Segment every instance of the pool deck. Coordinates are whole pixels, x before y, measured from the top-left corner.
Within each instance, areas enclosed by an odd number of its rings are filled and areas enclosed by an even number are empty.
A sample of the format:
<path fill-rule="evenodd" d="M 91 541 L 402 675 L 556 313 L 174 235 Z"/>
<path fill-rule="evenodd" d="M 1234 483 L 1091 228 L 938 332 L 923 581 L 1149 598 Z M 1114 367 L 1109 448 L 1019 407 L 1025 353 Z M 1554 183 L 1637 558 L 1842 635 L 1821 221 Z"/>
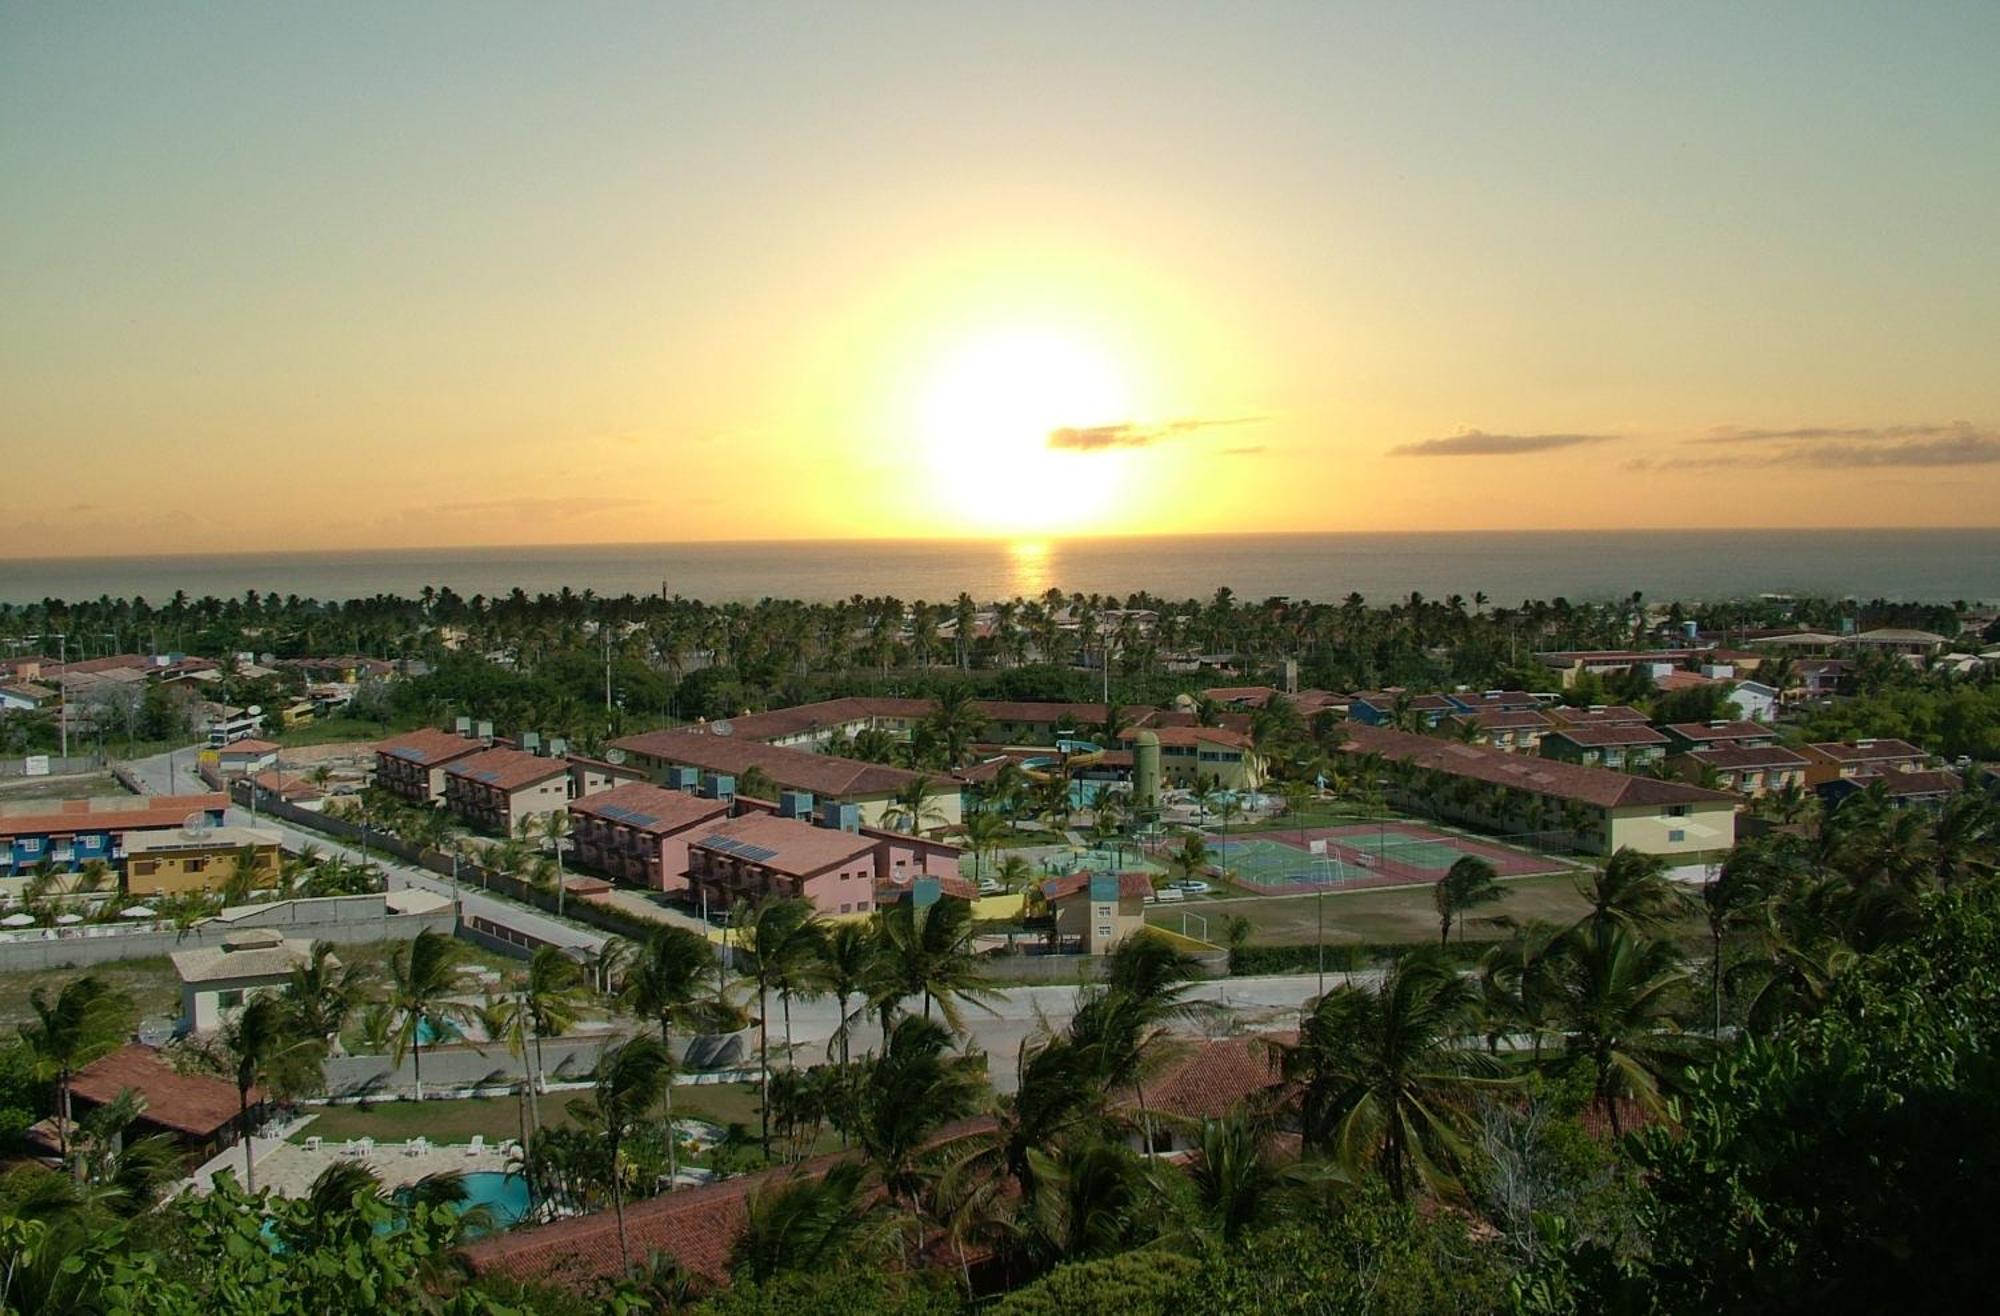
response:
<path fill-rule="evenodd" d="M 313 1117 L 307 1114 L 280 1126 L 270 1126 L 253 1139 L 253 1156 L 258 1186 L 286 1197 L 303 1197 L 319 1174 L 340 1160 L 356 1160 L 371 1168 L 387 1188 L 405 1187 L 433 1174 L 449 1172 L 507 1171 L 510 1159 L 499 1144 L 488 1142 L 479 1153 L 470 1152 L 468 1144 L 433 1144 L 413 1155 L 405 1142 L 376 1143 L 366 1148 L 361 1141 L 327 1141 L 315 1149 L 288 1140 L 309 1125 Z M 208 1160 L 180 1188 L 203 1195 L 211 1190 L 214 1175 L 227 1169 L 241 1182 L 244 1162 L 241 1143 Z"/>

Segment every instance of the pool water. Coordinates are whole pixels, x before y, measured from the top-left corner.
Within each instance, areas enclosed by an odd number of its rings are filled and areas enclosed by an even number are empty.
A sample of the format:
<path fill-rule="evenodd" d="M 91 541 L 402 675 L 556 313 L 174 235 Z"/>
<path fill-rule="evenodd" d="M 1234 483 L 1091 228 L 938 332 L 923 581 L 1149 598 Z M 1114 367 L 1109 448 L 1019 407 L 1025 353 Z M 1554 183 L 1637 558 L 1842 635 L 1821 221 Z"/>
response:
<path fill-rule="evenodd" d="M 463 1181 L 467 1194 L 466 1207 L 483 1206 L 489 1209 L 500 1229 L 510 1227 L 527 1215 L 531 1205 L 529 1189 L 525 1177 L 515 1173 L 492 1171 L 466 1172 Z"/>
<path fill-rule="evenodd" d="M 463 1039 L 462 1030 L 447 1020 L 435 1020 L 425 1018 L 420 1020 L 416 1032 L 416 1039 L 419 1045 L 428 1046 L 453 1043 Z"/>

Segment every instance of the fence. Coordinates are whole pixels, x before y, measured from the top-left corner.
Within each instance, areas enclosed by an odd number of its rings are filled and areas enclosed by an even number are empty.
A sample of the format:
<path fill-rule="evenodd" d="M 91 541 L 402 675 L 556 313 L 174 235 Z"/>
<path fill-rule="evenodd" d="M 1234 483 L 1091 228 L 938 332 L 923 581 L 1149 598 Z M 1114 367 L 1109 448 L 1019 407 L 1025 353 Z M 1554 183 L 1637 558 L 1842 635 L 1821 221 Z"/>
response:
<path fill-rule="evenodd" d="M 281 901 L 251 908 L 228 919 L 209 919 L 185 929 L 85 925 L 70 929 L 42 929 L 0 934 L 0 971 L 25 971 L 81 967 L 127 960 L 165 956 L 178 951 L 220 945 L 223 939 L 248 927 L 269 927 L 296 938 L 345 944 L 410 939 L 427 930 L 451 934 L 456 920 L 450 907 L 419 914 L 390 914 L 385 895 L 365 895 Z"/>
<path fill-rule="evenodd" d="M 93 773 L 103 770 L 107 762 L 102 755 L 73 755 L 66 758 L 58 755 L 30 755 L 17 758 L 0 759 L 0 778 L 25 777 L 31 775 L 52 777 Z M 30 775 L 29 767 L 32 761 L 38 770 Z"/>

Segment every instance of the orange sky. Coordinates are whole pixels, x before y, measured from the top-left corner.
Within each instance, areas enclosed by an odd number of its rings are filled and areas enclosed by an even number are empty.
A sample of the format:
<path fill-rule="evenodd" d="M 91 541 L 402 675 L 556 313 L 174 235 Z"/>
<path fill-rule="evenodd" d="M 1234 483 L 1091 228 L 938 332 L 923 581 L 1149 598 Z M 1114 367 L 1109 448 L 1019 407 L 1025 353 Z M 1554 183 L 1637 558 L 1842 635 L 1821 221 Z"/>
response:
<path fill-rule="evenodd" d="M 1601 6 L 1272 6 L 1168 17 L 1124 8 L 867 6 L 824 14 L 595 6 L 588 21 L 547 9 L 448 5 L 300 11 L 8 6 L 0 24 L 0 436 L 15 497 L 0 555 L 535 542 L 1300 530 L 2000 524 L 1999 102 L 1984 62 L 2000 44 L 2000 7 L 1867 8 L 1834 25 L 1806 5 L 1606 13 Z"/>

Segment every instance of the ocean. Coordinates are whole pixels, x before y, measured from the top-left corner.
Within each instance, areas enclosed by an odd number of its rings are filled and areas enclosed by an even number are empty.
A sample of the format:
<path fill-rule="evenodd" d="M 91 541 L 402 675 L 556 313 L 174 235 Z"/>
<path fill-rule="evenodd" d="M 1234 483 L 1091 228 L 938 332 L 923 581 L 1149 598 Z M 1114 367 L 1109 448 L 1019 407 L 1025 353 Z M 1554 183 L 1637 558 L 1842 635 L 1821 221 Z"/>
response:
<path fill-rule="evenodd" d="M 945 601 L 964 591 L 980 601 L 1041 593 L 1049 588 L 1122 596 L 1141 589 L 1168 598 L 1206 597 L 1223 585 L 1252 600 L 1275 595 L 1335 602 L 1354 591 L 1377 603 L 1419 592 L 1430 598 L 1483 593 L 1496 605 L 1561 596 L 1581 603 L 1643 592 L 1650 599 L 1712 600 L 1771 592 L 1921 601 L 2000 601 L 2000 529 L 1365 533 L 972 541 L 862 541 L 550 546 L 0 560 L 0 602 L 137 595 L 157 604 L 181 590 L 192 596 L 240 594 L 248 588 L 329 600 L 417 592 L 426 585 L 452 588 L 462 595 L 590 589 L 601 595 L 665 592 L 710 601 L 787 597 L 822 601 L 856 594 Z"/>

